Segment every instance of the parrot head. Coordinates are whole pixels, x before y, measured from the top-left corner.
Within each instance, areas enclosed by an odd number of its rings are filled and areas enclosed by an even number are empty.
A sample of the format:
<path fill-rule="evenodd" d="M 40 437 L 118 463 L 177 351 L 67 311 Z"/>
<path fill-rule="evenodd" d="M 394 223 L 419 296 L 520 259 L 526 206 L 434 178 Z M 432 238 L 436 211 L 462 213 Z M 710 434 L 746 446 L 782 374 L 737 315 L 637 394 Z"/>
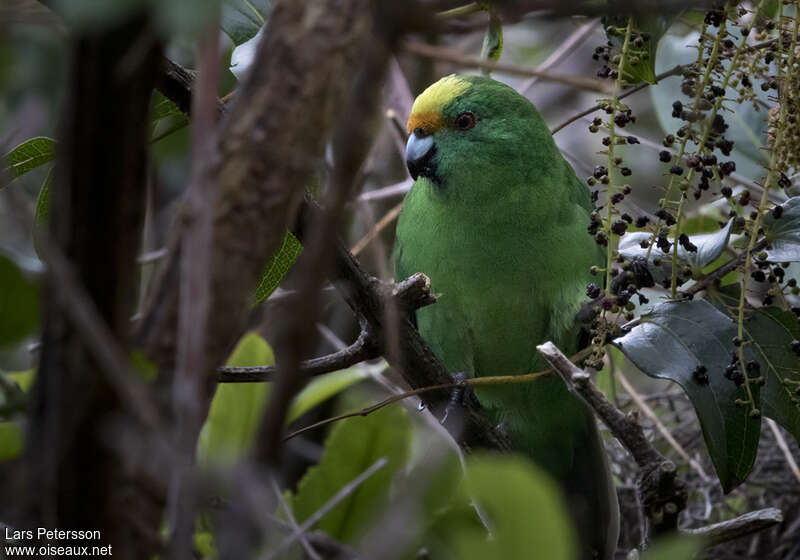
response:
<path fill-rule="evenodd" d="M 505 84 L 486 77 L 450 75 L 433 84 L 420 94 L 414 102 L 407 126 L 409 136 L 406 149 L 406 161 L 411 176 L 417 181 L 421 178 L 430 182 L 437 191 L 446 192 L 451 185 L 473 185 L 476 175 L 484 175 L 488 170 L 509 169 L 540 169 L 560 158 L 547 127 L 530 101 Z"/>

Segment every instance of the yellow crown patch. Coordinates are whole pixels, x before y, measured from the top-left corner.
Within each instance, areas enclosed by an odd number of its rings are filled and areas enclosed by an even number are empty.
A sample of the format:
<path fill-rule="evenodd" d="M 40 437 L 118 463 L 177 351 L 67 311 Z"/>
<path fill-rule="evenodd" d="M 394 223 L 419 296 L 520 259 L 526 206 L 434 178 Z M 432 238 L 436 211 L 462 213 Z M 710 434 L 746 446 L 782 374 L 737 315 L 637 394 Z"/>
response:
<path fill-rule="evenodd" d="M 442 111 L 445 105 L 471 87 L 470 83 L 462 77 L 452 74 L 441 79 L 428 87 L 417 97 L 413 105 L 407 125 L 407 132 L 411 133 L 420 127 L 426 134 L 431 134 L 443 126 Z"/>

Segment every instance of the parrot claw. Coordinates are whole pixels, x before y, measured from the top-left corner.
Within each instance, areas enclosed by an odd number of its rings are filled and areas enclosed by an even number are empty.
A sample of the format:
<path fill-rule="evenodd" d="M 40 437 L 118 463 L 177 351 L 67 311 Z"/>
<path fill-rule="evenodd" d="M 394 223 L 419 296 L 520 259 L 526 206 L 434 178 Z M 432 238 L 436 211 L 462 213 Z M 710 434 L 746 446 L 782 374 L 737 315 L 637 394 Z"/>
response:
<path fill-rule="evenodd" d="M 440 422 L 441 425 L 444 425 L 450 414 L 455 409 L 460 408 L 466 405 L 465 393 L 467 385 L 466 384 L 467 375 L 462 372 L 456 372 L 452 374 L 453 381 L 458 385 L 452 390 L 450 401 L 445 409 L 443 416 Z"/>

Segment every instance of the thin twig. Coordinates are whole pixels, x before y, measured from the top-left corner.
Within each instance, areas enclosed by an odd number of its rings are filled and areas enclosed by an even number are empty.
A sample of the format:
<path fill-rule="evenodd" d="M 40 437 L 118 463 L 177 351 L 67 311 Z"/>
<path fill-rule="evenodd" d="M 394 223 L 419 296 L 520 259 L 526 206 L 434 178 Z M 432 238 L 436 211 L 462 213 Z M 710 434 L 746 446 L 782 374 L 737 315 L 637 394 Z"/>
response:
<path fill-rule="evenodd" d="M 309 517 L 274 549 L 270 553 L 265 560 L 272 560 L 280 555 L 284 552 L 302 535 L 311 528 L 341 502 L 356 491 L 361 484 L 386 465 L 388 461 L 384 456 L 373 464 L 362 473 L 344 486 L 331 498 Z"/>
<path fill-rule="evenodd" d="M 571 117 L 551 130 L 551 134 L 555 134 L 567 126 L 580 119 L 596 111 L 603 109 L 604 105 L 597 104 Z M 654 85 L 655 84 L 668 77 L 680 75 L 689 65 L 679 65 L 670 70 L 661 73 L 655 77 Z M 624 91 L 617 96 L 617 99 L 620 100 L 653 84 L 647 82 L 643 82 Z"/>
<path fill-rule="evenodd" d="M 406 179 L 406 180 L 384 187 L 362 193 L 357 199 L 360 202 L 380 200 L 393 197 L 405 195 L 411 188 L 414 182 L 411 178 Z"/>
<path fill-rule="evenodd" d="M 299 532 L 298 540 L 308 556 L 312 560 L 322 560 L 310 543 L 305 533 L 299 530 L 299 526 L 290 506 L 284 496 L 274 477 L 270 475 L 270 484 L 284 514 L 288 520 L 290 529 L 294 532 Z"/>
<path fill-rule="evenodd" d="M 355 256 L 358 256 L 369 243 L 374 239 L 389 225 L 394 222 L 402 211 L 403 203 L 400 202 L 389 210 L 351 249 L 351 253 Z"/>
<path fill-rule="evenodd" d="M 574 76 L 556 75 L 523 66 L 496 62 L 492 60 L 466 55 L 457 50 L 447 47 L 440 47 L 417 42 L 407 42 L 403 43 L 406 51 L 420 56 L 453 63 L 461 66 L 485 69 L 491 71 L 526 77 L 536 77 L 542 80 L 563 84 L 580 89 L 605 93 L 610 93 L 610 87 L 608 83 L 597 79 Z"/>
<path fill-rule="evenodd" d="M 304 376 L 316 376 L 347 368 L 363 361 L 378 358 L 380 354 L 372 339 L 372 335 L 363 329 L 354 343 L 344 349 L 326 356 L 303 361 L 299 367 Z M 266 382 L 274 381 L 276 370 L 275 366 L 255 366 L 251 367 L 219 367 L 217 381 L 223 383 Z"/>
<path fill-rule="evenodd" d="M 631 397 L 638 407 L 649 418 L 655 423 L 656 427 L 665 439 L 676 451 L 698 474 L 704 482 L 710 482 L 710 478 L 699 463 L 689 456 L 685 449 L 677 442 L 670 432 L 652 409 L 635 389 L 619 369 L 616 373 L 616 375 L 625 390 Z"/>
<path fill-rule="evenodd" d="M 584 24 L 573 32 L 570 36 L 539 65 L 534 69 L 538 72 L 547 72 L 552 68 L 565 59 L 585 40 L 594 29 L 600 20 L 596 18 Z M 540 79 L 537 75 L 523 82 L 517 90 L 521 95 L 525 95 L 528 90 Z"/>
<path fill-rule="evenodd" d="M 767 423 L 774 435 L 777 443 L 783 454 L 789 467 L 796 479 L 800 482 L 800 469 L 791 452 L 789 449 L 788 445 L 776 422 L 770 418 L 767 418 Z"/>
<path fill-rule="evenodd" d="M 737 172 L 733 172 L 727 177 L 732 181 L 748 188 L 761 192 L 763 191 L 763 186 Z M 641 145 L 654 150 L 660 151 L 664 150 L 674 154 L 678 153 L 673 149 L 662 145 L 640 135 L 636 136 L 639 140 Z M 777 203 L 782 202 L 777 194 L 771 194 L 771 200 Z M 684 154 L 683 158 L 685 160 L 689 158 L 691 154 Z"/>
<path fill-rule="evenodd" d="M 377 403 L 364 408 L 358 411 L 343 414 L 325 419 L 290 433 L 284 437 L 284 441 L 291 439 L 308 431 L 345 419 L 358 416 L 366 416 L 398 401 L 428 392 L 468 386 L 522 383 L 527 383 L 553 372 L 549 369 L 540 372 L 518 375 L 494 376 L 467 379 L 460 381 L 429 386 L 416 389 L 393 395 Z"/>

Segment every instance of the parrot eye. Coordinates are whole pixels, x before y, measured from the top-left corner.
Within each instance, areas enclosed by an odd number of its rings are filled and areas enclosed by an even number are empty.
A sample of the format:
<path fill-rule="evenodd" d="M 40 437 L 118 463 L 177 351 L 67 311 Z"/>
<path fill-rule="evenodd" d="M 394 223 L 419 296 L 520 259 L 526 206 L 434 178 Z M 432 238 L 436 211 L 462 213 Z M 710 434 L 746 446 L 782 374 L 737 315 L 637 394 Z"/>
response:
<path fill-rule="evenodd" d="M 469 130 L 473 128 L 475 124 L 475 119 L 474 115 L 470 112 L 463 112 L 456 117 L 455 122 L 455 127 L 460 130 Z"/>

